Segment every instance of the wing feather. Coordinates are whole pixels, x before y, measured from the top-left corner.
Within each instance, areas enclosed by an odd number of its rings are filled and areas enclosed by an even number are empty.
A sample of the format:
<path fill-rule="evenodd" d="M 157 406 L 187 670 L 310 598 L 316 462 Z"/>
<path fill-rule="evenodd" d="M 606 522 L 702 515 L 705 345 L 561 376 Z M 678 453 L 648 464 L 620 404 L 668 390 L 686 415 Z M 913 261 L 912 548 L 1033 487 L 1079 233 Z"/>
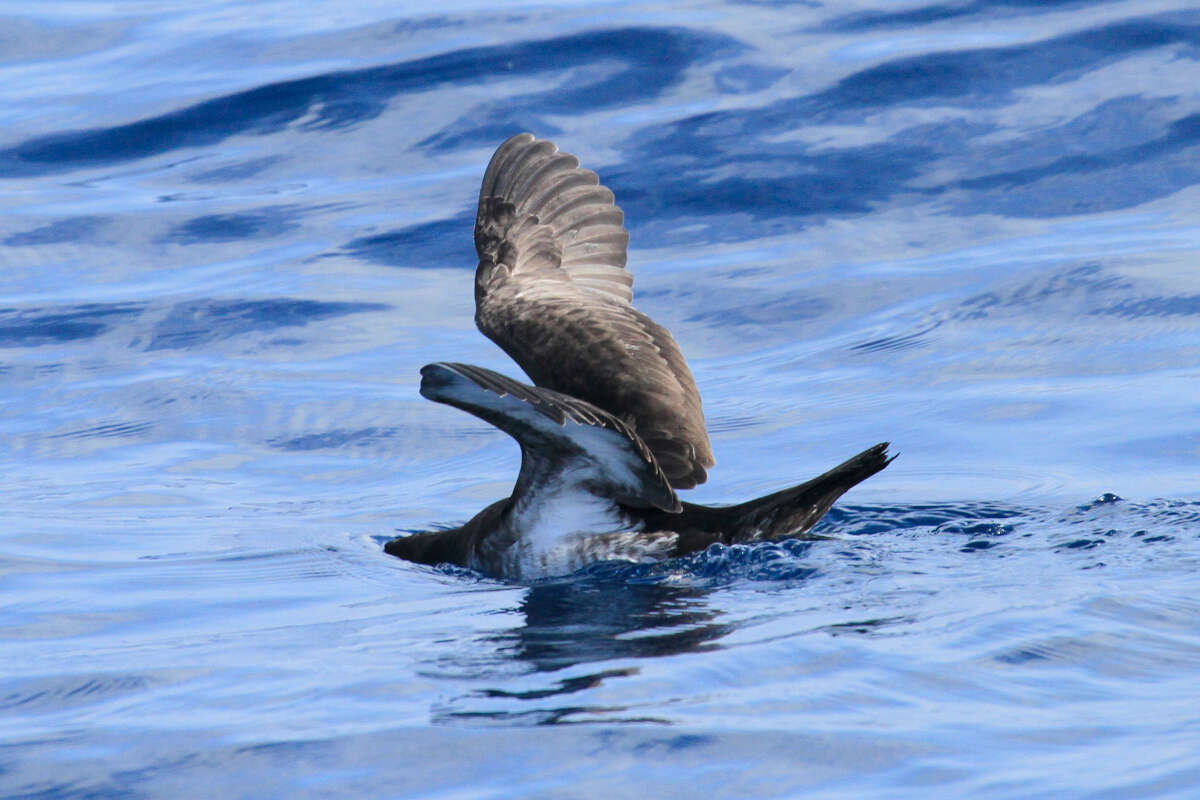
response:
<path fill-rule="evenodd" d="M 600 184 L 596 173 L 580 167 L 577 157 L 560 151 L 551 143 L 523 132 L 500 145 L 484 173 L 474 239 L 480 259 L 476 277 L 476 321 L 481 331 L 504 349 L 538 385 L 585 400 L 629 423 L 653 453 L 674 488 L 689 488 L 703 482 L 714 462 L 704 420 L 700 396 L 682 353 L 670 333 L 631 306 L 633 275 L 626 270 L 628 234 L 611 190 Z"/>
<path fill-rule="evenodd" d="M 576 481 L 591 491 L 611 497 L 627 506 L 677 512 L 682 508 L 653 452 L 625 422 L 585 401 L 547 389 L 532 387 L 482 367 L 458 363 L 440 362 L 422 367 L 421 394 L 426 398 L 460 408 L 484 420 L 512 436 L 522 447 L 522 469 L 514 495 L 521 495 L 543 480 L 546 473 L 574 473 Z"/>

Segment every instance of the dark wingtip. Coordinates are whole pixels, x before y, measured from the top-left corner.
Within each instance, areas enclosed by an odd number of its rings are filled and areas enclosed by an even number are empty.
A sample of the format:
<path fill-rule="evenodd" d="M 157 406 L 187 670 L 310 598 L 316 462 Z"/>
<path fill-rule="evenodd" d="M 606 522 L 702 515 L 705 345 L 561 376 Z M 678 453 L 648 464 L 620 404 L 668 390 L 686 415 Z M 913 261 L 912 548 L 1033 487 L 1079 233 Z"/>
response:
<path fill-rule="evenodd" d="M 884 459 L 881 469 L 894 461 L 900 454 L 899 452 L 889 453 L 888 451 L 891 446 L 891 442 L 883 442 L 876 445 L 873 449 L 877 451 L 880 457 Z"/>
<path fill-rule="evenodd" d="M 441 399 L 440 391 L 452 385 L 456 379 L 461 380 L 462 376 L 453 369 L 453 365 L 443 362 L 436 362 L 424 365 L 420 371 L 421 378 L 420 393 L 423 397 L 436 401 Z"/>
<path fill-rule="evenodd" d="M 737 530 L 750 533 L 760 538 L 773 538 L 803 534 L 812 528 L 840 496 L 853 487 L 884 469 L 899 454 L 888 454 L 890 442 L 881 442 L 861 452 L 819 476 L 797 486 L 735 506 L 728 507 L 727 514 L 732 514 Z M 745 533 L 729 534 L 730 541 L 738 541 L 745 537 Z"/>
<path fill-rule="evenodd" d="M 888 453 L 891 442 L 881 442 L 871 447 L 835 468 L 828 473 L 842 473 L 848 476 L 854 476 L 847 488 L 883 470 L 898 457 L 899 453 Z"/>
<path fill-rule="evenodd" d="M 878 473 L 888 466 L 899 456 L 899 452 L 889 452 L 891 442 L 882 442 L 869 449 L 859 456 L 852 460 L 862 459 L 861 465 L 868 470 L 862 479 Z"/>
<path fill-rule="evenodd" d="M 889 453 L 888 451 L 892 443 L 884 441 L 877 444 L 869 448 L 851 459 L 851 462 L 858 461 L 874 463 L 879 463 L 878 469 L 883 469 L 899 456 L 899 452 Z"/>

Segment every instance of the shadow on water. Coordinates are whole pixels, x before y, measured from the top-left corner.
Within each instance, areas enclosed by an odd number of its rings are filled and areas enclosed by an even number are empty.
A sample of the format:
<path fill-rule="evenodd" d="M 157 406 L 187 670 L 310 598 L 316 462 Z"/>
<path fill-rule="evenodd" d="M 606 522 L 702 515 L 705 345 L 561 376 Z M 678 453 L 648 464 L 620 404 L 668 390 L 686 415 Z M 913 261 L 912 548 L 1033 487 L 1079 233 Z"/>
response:
<path fill-rule="evenodd" d="M 812 219 L 864 214 L 903 194 L 948 198 L 950 213 L 998 212 L 1022 218 L 1121 210 L 1200 183 L 1200 115 L 1186 96 L 1147 97 L 1135 86 L 1070 119 L 1026 132 L 966 111 L 1016 104 L 1021 90 L 1064 84 L 1119 61 L 1159 50 L 1185 61 L 1200 58 L 1200 25 L 1191 14 L 1127 19 L 1012 46 L 962 48 L 895 57 L 851 73 L 813 92 L 644 126 L 628 137 L 621 162 L 605 169 L 602 178 L 614 190 L 642 246 L 671 245 L 688 233 L 680 220 L 708 219 L 711 240 L 744 239 L 799 230 Z M 547 88 L 516 94 L 501 91 L 466 108 L 458 118 L 418 141 L 417 148 L 443 152 L 493 146 L 520 129 L 551 137 L 561 132 L 553 119 L 658 100 L 698 63 L 731 60 L 712 69 L 719 92 L 756 93 L 778 81 L 786 69 L 740 60 L 754 50 L 729 36 L 680 28 L 636 27 L 598 30 L 501 46 L 477 47 L 367 69 L 342 71 L 265 85 L 129 124 L 36 137 L 0 150 L 0 177 L 43 175 L 140 159 L 187 147 L 211 146 L 237 134 L 272 135 L 293 124 L 303 130 L 340 129 L 378 118 L 396 96 L 540 75 Z M 469 197 L 457 215 L 350 240 L 344 249 L 358 257 L 388 265 L 471 265 Z M 183 243 L 278 235 L 295 227 L 298 210 L 282 207 L 195 219 L 170 234 L 170 240 Z M 809 143 L 794 133 L 824 124 L 862 124 L 865 116 L 914 107 L 939 109 L 927 122 L 903 125 L 868 143 L 845 146 L 824 137 Z M 984 13 L 983 4 L 930 6 L 888 17 L 844 17 L 827 24 L 832 30 L 924 23 L 937 18 Z M 7 244 L 53 243 L 94 233 L 103 221 L 83 216 L 8 237 Z M 984 174 L 962 174 L 986 164 Z"/>
<path fill-rule="evenodd" d="M 980 143 L 984 136 L 994 139 L 998 126 L 957 116 L 952 110 L 1011 104 L 1019 90 L 1071 81 L 1118 60 L 1161 48 L 1180 48 L 1194 60 L 1200 41 L 1200 26 L 1166 18 L 1141 18 L 1009 47 L 967 48 L 896 58 L 851 74 L 815 93 L 779 100 L 760 107 L 705 112 L 636 134 L 623 164 L 603 176 L 629 214 L 631 224 L 652 226 L 639 234 L 653 242 L 670 239 L 670 221 L 680 217 L 746 214 L 761 233 L 772 232 L 771 222 L 864 213 L 901 194 L 939 195 L 955 191 L 958 212 L 997 211 L 996 196 L 1010 195 L 1001 209 L 1010 215 L 1042 217 L 1126 208 L 1200 182 L 1200 129 L 1195 112 L 1179 116 L 1181 98 L 1147 98 L 1137 94 L 1111 99 L 1067 122 L 1009 140 Z M 812 125 L 861 123 L 865 114 L 932 105 L 946 108 L 941 120 L 904 127 L 878 142 L 848 147 L 790 139 L 786 135 Z M 929 179 L 938 166 L 956 163 L 999 165 L 1001 169 L 986 175 Z M 1067 185 L 1087 176 L 1087 208 L 1079 208 L 1079 194 Z M 728 234 L 746 236 L 746 219 Z"/>
<path fill-rule="evenodd" d="M 510 135 L 515 128 L 536 124 L 543 132 L 556 130 L 547 122 L 531 117 L 529 113 L 560 113 L 618 106 L 653 99 L 679 80 L 689 66 L 740 47 L 731 38 L 676 28 L 628 28 L 593 31 L 508 45 L 462 49 L 435 56 L 366 69 L 342 71 L 270 84 L 217 98 L 162 115 L 124 125 L 41 136 L 0 150 L 0 178 L 51 174 L 145 158 L 183 148 L 211 146 L 239 134 L 271 135 L 304 118 L 303 129 L 340 129 L 379 117 L 392 97 L 444 87 L 484 83 L 500 77 L 513 78 L 601 63 L 619 65 L 577 85 L 524 95 L 474 109 L 470 116 L 422 142 L 426 146 L 445 150 L 475 144 L 491 144 Z"/>
<path fill-rule="evenodd" d="M 390 305 L 360 302 L 331 302 L 278 298 L 279 299 L 222 301 L 210 300 L 179 303 L 155 326 L 147 350 L 192 348 L 214 341 L 249 332 L 264 332 L 286 327 L 304 326 L 310 323 L 355 313 L 388 310 Z"/>
<path fill-rule="evenodd" d="M 711 648 L 730 628 L 717 622 L 715 613 L 704 606 L 705 589 L 619 579 L 628 567 L 604 565 L 599 569 L 570 581 L 541 584 L 530 587 L 519 608 L 525 619 L 524 625 L 503 635 L 498 642 L 509 646 L 512 656 L 541 671 L 559 670 L 577 664 L 621 658 L 657 657 Z M 597 574 L 607 569 L 615 574 L 605 577 Z"/>
<path fill-rule="evenodd" d="M 962 502 L 834 507 L 815 530 L 832 538 L 822 541 L 783 540 L 728 547 L 717 545 L 687 557 L 648 564 L 601 562 L 572 575 L 527 586 L 517 609 L 521 624 L 484 639 L 500 660 L 516 662 L 522 677 L 515 679 L 506 671 L 502 686 L 490 680 L 434 709 L 435 722 L 511 725 L 555 725 L 597 721 L 671 724 L 636 703 L 613 703 L 623 692 L 613 684 L 638 677 L 651 659 L 723 649 L 722 641 L 747 625 L 748 620 L 726 611 L 718 591 L 749 583 L 772 584 L 767 588 L 833 606 L 814 615 L 814 619 L 833 620 L 807 630 L 831 636 L 896 636 L 924 618 L 910 599 L 861 589 L 903 565 L 922 564 L 911 576 L 924 576 L 941 568 L 991 570 L 994 558 L 1027 558 L 1026 565 L 1064 558 L 1072 571 L 1105 567 L 1105 550 L 1117 561 L 1148 547 L 1169 547 L 1177 537 L 1193 537 L 1200 503 L 1183 501 L 1128 502 L 1111 493 L 1068 509 L 985 502 Z M 1010 561 L 1007 571 L 1023 568 Z M 470 570 L 446 569 L 472 576 Z"/>
<path fill-rule="evenodd" d="M 1200 183 L 1200 117 L 1184 97 L 1148 97 L 1133 88 L 1067 120 L 1028 132 L 966 114 L 982 105 L 1001 109 L 1020 102 L 1020 91 L 1073 81 L 1122 59 L 1168 48 L 1177 59 L 1200 58 L 1200 27 L 1187 16 L 1136 18 L 1012 46 L 965 48 L 900 57 L 856 71 L 815 92 L 758 105 L 703 113 L 639 129 L 627 139 L 622 162 L 603 169 L 601 179 L 614 191 L 641 246 L 664 246 L 694 240 L 696 233 L 680 221 L 709 220 L 709 240 L 738 240 L 799 230 L 811 219 L 866 213 L 904 194 L 950 199 L 945 210 L 955 214 L 1001 213 L 1016 217 L 1048 217 L 1128 208 Z M 495 144 L 517 130 L 531 129 L 543 136 L 559 132 L 542 115 L 602 108 L 608 95 L 601 91 L 593 103 L 588 92 L 535 93 L 477 105 L 423 143 L 441 150 Z M 380 263 L 403 266 L 473 264 L 464 230 L 469 230 L 474 212 L 465 201 L 463 212 L 452 218 L 426 222 L 350 242 L 351 253 Z M 877 141 L 845 147 L 820 136 L 815 144 L 793 136 L 798 130 L 819 125 L 862 124 L 865 116 L 911 107 L 941 108 L 933 121 L 904 125 Z M 672 65 L 696 56 L 673 35 Z M 749 93 L 774 80 L 769 77 L 740 85 Z M 725 69 L 758 73 L 765 69 L 742 63 Z M 646 45 L 630 49 L 636 59 L 645 54 Z M 984 174 L 963 174 L 984 165 Z M 461 243 L 448 253 L 446 241 Z M 640 74 L 635 64 L 624 75 Z M 956 6 L 952 13 L 975 13 Z"/>
<path fill-rule="evenodd" d="M 471 235 L 475 220 L 474 208 L 452 218 L 417 224 L 385 233 L 356 238 L 346 243 L 344 250 L 351 256 L 384 266 L 441 268 L 452 267 L 475 269 L 478 262 Z"/>
<path fill-rule="evenodd" d="M 43 307 L 23 309 L 0 309 L 0 347 L 33 347 L 92 339 L 104 334 L 117 323 L 140 315 L 145 308 L 144 304 L 134 303 L 96 304 L 92 303 L 57 308 Z"/>
<path fill-rule="evenodd" d="M 149 305 L 142 303 L 83 304 L 54 307 L 0 308 L 0 347 L 34 347 L 91 340 L 107 334 L 120 324 L 147 318 L 145 331 L 134 331 L 133 347 L 143 346 L 146 351 L 194 348 L 247 333 L 264 333 L 284 328 L 291 328 L 352 314 L 388 310 L 391 305 L 363 302 L 329 302 L 290 298 L 270 298 L 251 300 L 223 300 L 209 299 L 185 301 L 172 306 L 155 321 Z"/>
<path fill-rule="evenodd" d="M 907 27 L 970 17 L 993 16 L 1006 12 L 1011 13 L 1032 14 L 1061 11 L 1065 8 L 1087 5 L 1098 5 L 1092 0 L 975 0 L 975 2 L 939 3 L 896 11 L 862 11 L 836 17 L 820 26 L 821 30 L 835 32 L 857 32 Z"/>
<path fill-rule="evenodd" d="M 710 597 L 722 588 L 750 582 L 771 584 L 788 592 L 803 593 L 810 582 L 829 569 L 871 568 L 856 537 L 904 534 L 921 529 L 932 535 L 961 538 L 960 553 L 972 554 L 1011 534 L 1030 511 L 990 504 L 946 504 L 895 506 L 848 506 L 835 508 L 818 529 L 839 538 L 827 541 L 785 540 L 733 546 L 716 545 L 686 557 L 655 563 L 602 562 L 565 577 L 528 586 L 517 610 L 523 623 L 486 640 L 503 659 L 517 662 L 528 675 L 515 686 L 478 688 L 435 711 L 437 721 L 500 724 L 569 724 L 602 718 L 607 722 L 667 722 L 634 707 L 607 704 L 591 691 L 639 674 L 638 661 L 720 649 L 722 640 L 744 624 L 718 610 Z M 912 621 L 906 616 L 877 617 L 865 612 L 864 618 L 823 627 L 827 633 L 869 635 L 877 630 Z M 603 666 L 589 671 L 589 663 Z"/>
<path fill-rule="evenodd" d="M 743 582 L 769 582 L 798 590 L 820 570 L 811 559 L 814 547 L 830 547 L 829 540 L 785 539 L 729 546 L 716 544 L 686 557 L 651 563 L 599 562 L 569 576 L 530 584 L 518 609 L 525 623 L 492 639 L 511 657 L 541 671 L 556 671 L 579 664 L 623 658 L 651 658 L 709 649 L 732 629 L 705 602 L 715 589 Z M 854 537 L 927 529 L 932 533 L 967 537 L 1004 536 L 1013 530 L 1012 522 L 1030 515 L 1030 510 L 985 503 L 949 503 L 896 506 L 835 506 L 813 532 L 823 536 Z M 570 682 L 566 690 L 581 684 Z"/>
<path fill-rule="evenodd" d="M 497 650 L 537 674 L 563 672 L 580 665 L 618 661 L 621 665 L 570 674 L 548 682 L 534 679 L 522 688 L 483 688 L 475 691 L 436 714 L 438 720 L 549 725 L 579 722 L 599 714 L 608 722 L 661 722 L 642 713 L 630 714 L 628 709 L 573 698 L 613 680 L 637 675 L 639 669 L 628 661 L 706 651 L 720 646 L 716 642 L 734 627 L 719 621 L 719 614 L 706 606 L 707 588 L 672 585 L 646 578 L 638 566 L 605 562 L 568 578 L 530 585 L 518 608 L 525 624 L 490 638 Z"/>
<path fill-rule="evenodd" d="M 956 324 L 977 325 L 1004 320 L 1025 319 L 1029 327 L 1053 319 L 1112 316 L 1129 319 L 1200 316 L 1200 295 L 1163 296 L 1159 295 L 1142 296 L 1143 289 L 1124 275 L 1094 263 L 1085 263 L 1047 271 L 1030 280 L 1015 282 L 1010 288 L 993 290 L 973 295 L 945 307 L 932 307 L 919 318 L 884 336 L 873 336 L 849 346 L 850 351 L 863 353 L 908 350 L 927 346 L 933 343 L 932 334 L 943 326 Z M 721 320 L 737 319 L 734 314 L 717 309 Z"/>
<path fill-rule="evenodd" d="M 166 234 L 164 241 L 180 244 L 203 244 L 265 238 L 279 236 L 299 228 L 304 209 L 297 206 L 275 206 L 240 212 L 208 215 L 194 218 L 178 226 Z"/>
<path fill-rule="evenodd" d="M 19 247 L 82 242 L 95 238 L 109 220 L 104 215 L 81 215 L 58 220 L 43 226 L 12 234 L 3 239 L 3 245 Z"/>

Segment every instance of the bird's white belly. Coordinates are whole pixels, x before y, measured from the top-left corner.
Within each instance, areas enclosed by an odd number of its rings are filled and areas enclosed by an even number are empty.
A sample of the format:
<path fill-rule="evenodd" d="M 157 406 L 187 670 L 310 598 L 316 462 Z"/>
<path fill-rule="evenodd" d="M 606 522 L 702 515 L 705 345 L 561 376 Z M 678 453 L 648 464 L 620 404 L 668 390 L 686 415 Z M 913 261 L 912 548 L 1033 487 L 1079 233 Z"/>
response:
<path fill-rule="evenodd" d="M 517 577 L 526 580 L 569 574 L 591 563 L 610 560 L 622 560 L 635 562 L 660 560 L 669 556 L 677 535 L 669 532 L 627 531 L 607 534 L 577 534 L 566 537 L 555 547 L 544 550 L 521 548 L 516 554 Z"/>
<path fill-rule="evenodd" d="M 677 535 L 667 532 L 647 532 L 641 529 L 641 523 L 630 519 L 614 501 L 585 493 L 578 493 L 567 499 L 560 496 L 555 503 L 542 502 L 530 508 L 517 508 L 509 523 L 519 534 L 503 558 L 505 575 L 524 580 L 569 574 L 593 562 L 608 560 L 640 561 L 661 559 L 669 556 Z"/>

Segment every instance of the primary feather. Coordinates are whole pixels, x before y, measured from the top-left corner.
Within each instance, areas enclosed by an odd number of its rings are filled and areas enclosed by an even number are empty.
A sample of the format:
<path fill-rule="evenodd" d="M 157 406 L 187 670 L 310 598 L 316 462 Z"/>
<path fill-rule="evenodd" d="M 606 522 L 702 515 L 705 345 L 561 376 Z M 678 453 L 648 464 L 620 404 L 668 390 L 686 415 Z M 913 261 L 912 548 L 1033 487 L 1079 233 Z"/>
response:
<path fill-rule="evenodd" d="M 628 236 L 612 194 L 591 171 L 580 168 L 578 159 L 527 133 L 508 139 L 495 153 L 484 175 L 474 236 L 480 261 L 475 282 L 476 325 L 523 368 L 534 383 L 587 401 L 626 421 L 652 452 L 674 489 L 690 488 L 707 480 L 707 469 L 715 464 L 706 428 L 699 390 L 672 334 L 631 305 L 633 277 L 625 268 Z"/>

